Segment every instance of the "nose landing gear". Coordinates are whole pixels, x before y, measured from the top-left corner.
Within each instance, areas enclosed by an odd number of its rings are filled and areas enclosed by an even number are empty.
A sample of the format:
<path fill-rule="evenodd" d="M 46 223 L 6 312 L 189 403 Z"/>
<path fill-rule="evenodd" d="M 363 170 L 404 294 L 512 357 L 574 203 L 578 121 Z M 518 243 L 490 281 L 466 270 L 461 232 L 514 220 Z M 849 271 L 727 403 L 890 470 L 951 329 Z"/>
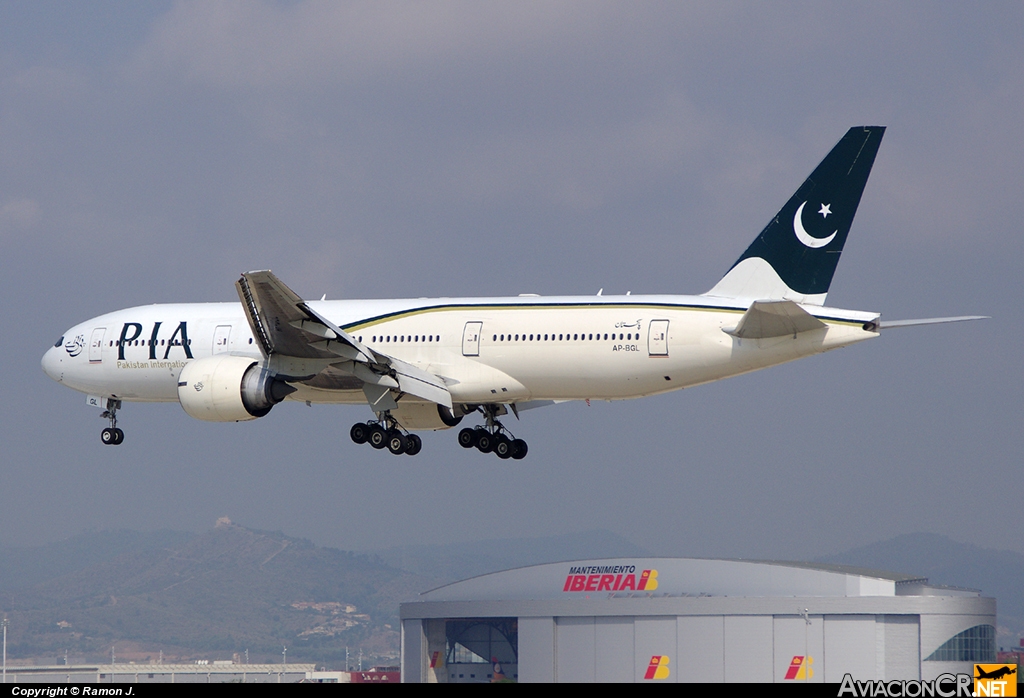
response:
<path fill-rule="evenodd" d="M 120 445 L 124 439 L 124 432 L 116 426 L 117 422 L 116 412 L 121 406 L 121 401 L 112 398 L 108 398 L 106 409 L 101 415 L 102 418 L 108 419 L 111 427 L 105 428 L 101 431 L 101 441 L 106 445 Z"/>

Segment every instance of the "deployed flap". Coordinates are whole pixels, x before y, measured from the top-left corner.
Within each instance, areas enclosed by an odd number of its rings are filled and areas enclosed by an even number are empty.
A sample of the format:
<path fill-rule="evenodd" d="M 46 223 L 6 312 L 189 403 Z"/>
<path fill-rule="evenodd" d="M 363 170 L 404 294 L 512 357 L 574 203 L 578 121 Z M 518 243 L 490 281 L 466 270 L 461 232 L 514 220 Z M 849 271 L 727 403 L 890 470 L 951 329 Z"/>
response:
<path fill-rule="evenodd" d="M 266 356 L 274 353 L 303 358 L 332 358 L 340 354 L 331 343 L 346 345 L 349 350 L 345 358 L 366 361 L 370 360 L 371 353 L 353 338 L 312 311 L 301 298 L 269 271 L 256 271 L 243 274 L 235 284 L 251 327 Z"/>
<path fill-rule="evenodd" d="M 825 328 L 825 324 L 801 308 L 794 301 L 755 301 L 744 314 L 736 327 L 724 329 L 727 334 L 743 339 L 758 339 L 797 335 L 798 333 Z"/>
<path fill-rule="evenodd" d="M 398 359 L 388 356 L 388 361 L 393 371 L 393 376 L 398 380 L 400 391 L 446 406 L 450 409 L 452 405 L 451 395 L 443 381 L 437 376 Z"/>
<path fill-rule="evenodd" d="M 270 271 L 256 271 L 243 274 L 235 284 L 252 330 L 266 355 L 277 354 L 301 358 L 330 359 L 340 357 L 346 361 L 332 364 L 335 368 L 350 373 L 368 385 L 377 386 L 367 397 L 372 406 L 382 404 L 380 390 L 397 389 L 402 392 L 452 408 L 452 401 L 448 389 L 440 378 L 401 360 L 379 353 L 364 345 L 335 324 L 312 309 Z"/>

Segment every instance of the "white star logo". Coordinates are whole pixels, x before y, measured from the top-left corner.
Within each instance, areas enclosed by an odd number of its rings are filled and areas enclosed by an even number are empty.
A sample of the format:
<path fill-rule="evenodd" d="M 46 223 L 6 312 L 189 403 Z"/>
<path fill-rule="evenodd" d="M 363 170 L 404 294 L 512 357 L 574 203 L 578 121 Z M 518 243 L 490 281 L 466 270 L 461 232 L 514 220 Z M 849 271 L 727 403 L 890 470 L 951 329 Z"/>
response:
<path fill-rule="evenodd" d="M 822 204 L 821 208 L 818 213 L 822 215 L 824 219 L 825 218 L 832 213 L 830 209 L 831 204 Z"/>

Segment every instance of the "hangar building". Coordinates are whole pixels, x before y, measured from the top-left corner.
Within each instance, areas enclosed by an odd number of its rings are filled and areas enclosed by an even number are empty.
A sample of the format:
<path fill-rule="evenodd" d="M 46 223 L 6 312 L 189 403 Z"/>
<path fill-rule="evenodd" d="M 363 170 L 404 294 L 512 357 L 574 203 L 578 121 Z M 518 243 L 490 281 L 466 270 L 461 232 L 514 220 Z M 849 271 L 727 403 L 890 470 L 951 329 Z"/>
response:
<path fill-rule="evenodd" d="M 495 680 L 495 662 L 504 677 L 524 682 L 781 682 L 799 680 L 839 682 L 847 672 L 857 679 L 933 679 L 944 672 L 973 672 L 973 663 L 995 661 L 995 600 L 972 590 L 932 586 L 924 578 L 836 565 L 685 558 L 583 560 L 532 566 L 479 576 L 425 592 L 417 600 L 401 604 L 403 682 L 483 682 Z"/>

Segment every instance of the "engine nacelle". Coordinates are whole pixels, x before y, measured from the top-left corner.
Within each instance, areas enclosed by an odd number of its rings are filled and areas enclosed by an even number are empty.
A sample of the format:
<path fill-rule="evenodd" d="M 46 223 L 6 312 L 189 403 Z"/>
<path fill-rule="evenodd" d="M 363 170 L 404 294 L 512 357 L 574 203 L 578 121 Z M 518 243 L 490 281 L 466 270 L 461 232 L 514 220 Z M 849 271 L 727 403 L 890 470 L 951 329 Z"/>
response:
<path fill-rule="evenodd" d="M 195 418 L 206 421 L 226 422 L 251 420 L 266 415 L 272 407 L 296 389 L 283 382 L 274 378 L 254 360 L 250 358 L 227 355 L 218 355 L 192 361 L 186 364 L 179 375 L 177 388 L 179 401 L 186 413 Z"/>

